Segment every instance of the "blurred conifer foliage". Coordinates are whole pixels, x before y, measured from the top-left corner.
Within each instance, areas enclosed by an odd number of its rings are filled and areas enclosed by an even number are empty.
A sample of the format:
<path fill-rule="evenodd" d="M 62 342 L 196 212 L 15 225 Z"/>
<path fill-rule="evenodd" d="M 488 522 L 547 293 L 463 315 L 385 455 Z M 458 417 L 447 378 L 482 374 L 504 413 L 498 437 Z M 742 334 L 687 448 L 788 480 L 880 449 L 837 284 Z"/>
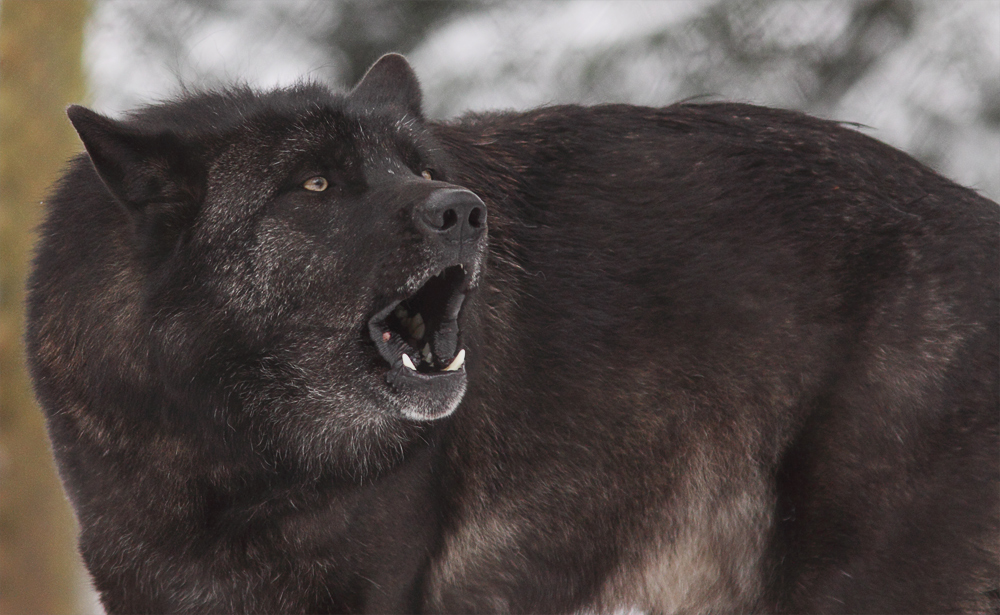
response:
<path fill-rule="evenodd" d="M 423 82 L 430 116 L 443 117 L 464 111 L 568 102 L 622 102 L 662 105 L 689 98 L 738 100 L 801 110 L 817 115 L 869 126 L 872 135 L 907 151 L 961 182 L 1000 199 L 1000 3 L 996 0 L 822 0 L 803 2 L 788 0 L 554 0 L 543 2 L 428 0 L 413 2 L 386 0 L 291 0 L 251 4 L 234 0 L 154 0 L 143 2 L 99 0 L 88 47 L 96 106 L 113 112 L 190 87 L 215 86 L 242 79 L 265 86 L 311 78 L 349 87 L 382 52 L 399 51 L 410 56 Z"/>
<path fill-rule="evenodd" d="M 340 60 L 340 81 L 349 84 L 357 83 L 371 64 L 382 55 L 390 51 L 407 53 L 412 51 L 425 40 L 435 27 L 460 15 L 480 10 L 490 5 L 454 0 L 428 0 L 405 2 L 397 0 L 349 0 L 341 3 L 340 8 L 327 34 L 320 39 L 332 56 Z"/>

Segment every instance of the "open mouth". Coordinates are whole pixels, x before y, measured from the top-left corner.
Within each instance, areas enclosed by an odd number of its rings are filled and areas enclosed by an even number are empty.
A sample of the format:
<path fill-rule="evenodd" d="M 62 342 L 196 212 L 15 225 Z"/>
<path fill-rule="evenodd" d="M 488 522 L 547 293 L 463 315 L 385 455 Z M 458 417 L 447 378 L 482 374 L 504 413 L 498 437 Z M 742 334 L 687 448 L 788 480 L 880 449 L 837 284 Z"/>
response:
<path fill-rule="evenodd" d="M 396 376 L 415 377 L 421 380 L 444 377 L 464 370 L 465 350 L 461 348 L 458 318 L 467 293 L 467 274 L 462 264 L 447 268 L 427 280 L 414 294 L 386 307 L 369 320 L 369 333 L 381 356 L 394 368 L 390 374 L 390 381 Z"/>

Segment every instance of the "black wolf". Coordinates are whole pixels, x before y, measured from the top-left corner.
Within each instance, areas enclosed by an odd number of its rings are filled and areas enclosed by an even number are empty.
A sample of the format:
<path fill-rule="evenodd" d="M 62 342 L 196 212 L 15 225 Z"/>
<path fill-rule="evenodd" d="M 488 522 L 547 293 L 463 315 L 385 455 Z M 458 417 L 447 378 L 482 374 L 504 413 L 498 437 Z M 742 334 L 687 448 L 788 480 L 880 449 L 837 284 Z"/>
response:
<path fill-rule="evenodd" d="M 889 147 L 829 121 L 747 105 L 563 106 L 434 122 L 424 119 L 417 79 L 401 56 L 389 55 L 346 95 L 313 84 L 259 94 L 246 89 L 192 95 L 113 120 L 76 106 L 68 112 L 88 152 L 74 160 L 49 202 L 30 285 L 28 343 L 31 368 L 64 481 L 81 523 L 81 551 L 109 612 L 450 612 L 631 613 L 991 611 L 1000 603 L 1000 417 L 998 383 L 1000 208 Z"/>

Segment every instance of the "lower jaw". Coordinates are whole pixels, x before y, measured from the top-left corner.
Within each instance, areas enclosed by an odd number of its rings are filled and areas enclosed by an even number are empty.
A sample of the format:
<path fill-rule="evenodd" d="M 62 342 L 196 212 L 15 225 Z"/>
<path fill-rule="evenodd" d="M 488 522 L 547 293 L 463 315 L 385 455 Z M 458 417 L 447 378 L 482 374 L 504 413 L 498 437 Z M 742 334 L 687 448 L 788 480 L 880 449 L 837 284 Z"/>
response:
<path fill-rule="evenodd" d="M 467 385 L 467 375 L 464 367 L 449 372 L 421 373 L 397 364 L 386 373 L 386 380 L 401 399 L 401 412 L 405 418 L 420 421 L 427 421 L 439 419 L 449 415 L 455 410 L 464 396 Z"/>

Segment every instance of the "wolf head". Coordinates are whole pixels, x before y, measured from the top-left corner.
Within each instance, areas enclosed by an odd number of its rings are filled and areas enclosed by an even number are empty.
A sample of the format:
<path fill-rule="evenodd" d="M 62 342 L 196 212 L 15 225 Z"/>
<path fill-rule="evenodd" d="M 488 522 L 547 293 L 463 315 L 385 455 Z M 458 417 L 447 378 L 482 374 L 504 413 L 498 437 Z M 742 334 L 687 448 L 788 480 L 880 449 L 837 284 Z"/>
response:
<path fill-rule="evenodd" d="M 333 466 L 357 475 L 391 463 L 427 423 L 454 413 L 467 388 L 463 326 L 485 268 L 487 208 L 471 191 L 449 182 L 455 163 L 434 139 L 422 115 L 420 89 L 412 70 L 400 55 L 382 58 L 350 93 L 340 95 L 310 84 L 260 95 L 247 89 L 197 95 L 142 110 L 119 122 L 77 106 L 67 111 L 85 146 L 103 194 L 97 206 L 117 210 L 102 229 L 105 245 L 90 245 L 91 258 L 51 259 L 60 268 L 85 268 L 96 289 L 78 300 L 97 302 L 112 293 L 119 308 L 107 310 L 101 336 L 81 329 L 77 347 L 85 364 L 97 360 L 130 363 L 134 370 L 88 364 L 75 386 L 127 394 L 121 399 L 93 399 L 94 413 L 128 413 L 130 403 L 159 404 L 158 417 L 182 416 L 184 424 L 210 423 L 268 458 L 293 459 L 313 468 Z M 59 292 L 60 271 L 45 271 L 46 256 L 39 256 L 42 295 Z M 53 200 L 56 209 L 77 207 L 69 180 Z M 121 339 L 120 353 L 87 349 Z M 57 211 L 48 225 L 51 236 L 61 214 Z M 118 377 L 114 387 L 94 382 Z"/>

